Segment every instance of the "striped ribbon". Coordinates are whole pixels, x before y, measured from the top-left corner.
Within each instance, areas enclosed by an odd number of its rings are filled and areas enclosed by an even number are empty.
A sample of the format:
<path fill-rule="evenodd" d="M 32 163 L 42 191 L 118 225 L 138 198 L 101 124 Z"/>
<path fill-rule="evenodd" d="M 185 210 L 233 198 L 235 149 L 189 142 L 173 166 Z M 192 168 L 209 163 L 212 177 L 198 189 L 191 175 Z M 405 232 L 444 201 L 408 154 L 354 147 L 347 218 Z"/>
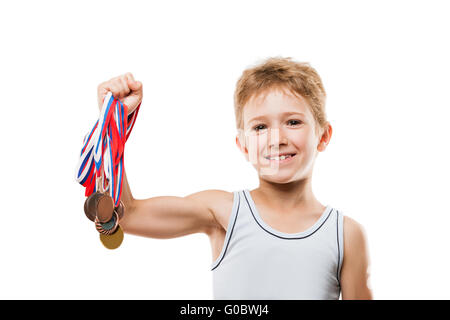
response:
<path fill-rule="evenodd" d="M 108 92 L 104 99 L 99 118 L 91 130 L 85 135 L 76 172 L 76 180 L 86 188 L 85 193 L 86 197 L 97 191 L 97 178 L 102 178 L 103 190 L 108 190 L 110 195 L 114 200 L 114 206 L 117 207 L 120 202 L 123 178 L 124 154 L 124 148 L 136 120 L 141 103 L 138 106 L 130 115 L 124 116 L 128 114 L 128 107 L 119 100 L 114 98 L 111 92 Z"/>

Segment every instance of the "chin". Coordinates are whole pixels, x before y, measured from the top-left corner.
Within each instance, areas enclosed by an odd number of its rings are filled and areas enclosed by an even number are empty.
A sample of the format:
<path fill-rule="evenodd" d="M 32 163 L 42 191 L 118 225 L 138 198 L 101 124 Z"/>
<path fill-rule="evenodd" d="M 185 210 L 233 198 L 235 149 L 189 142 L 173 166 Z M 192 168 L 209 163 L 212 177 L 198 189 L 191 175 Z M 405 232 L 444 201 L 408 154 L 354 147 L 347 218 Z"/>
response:
<path fill-rule="evenodd" d="M 289 180 L 285 180 L 287 181 L 281 180 L 267 179 L 263 177 L 260 178 L 268 183 L 280 185 L 285 185 L 286 183 L 286 185 L 291 183 L 295 181 Z"/>
<path fill-rule="evenodd" d="M 287 183 L 292 182 L 294 178 L 297 175 L 294 173 L 287 173 L 289 172 L 284 173 L 282 172 L 277 168 L 271 169 L 270 167 L 268 168 L 261 168 L 259 172 L 259 176 L 265 180 L 277 183 Z"/>
<path fill-rule="evenodd" d="M 281 170 L 278 168 L 260 167 L 258 171 L 259 177 L 269 182 L 281 184 L 285 184 L 304 179 L 310 175 L 308 170 L 305 171 L 305 168 L 292 168 L 289 170 Z"/>

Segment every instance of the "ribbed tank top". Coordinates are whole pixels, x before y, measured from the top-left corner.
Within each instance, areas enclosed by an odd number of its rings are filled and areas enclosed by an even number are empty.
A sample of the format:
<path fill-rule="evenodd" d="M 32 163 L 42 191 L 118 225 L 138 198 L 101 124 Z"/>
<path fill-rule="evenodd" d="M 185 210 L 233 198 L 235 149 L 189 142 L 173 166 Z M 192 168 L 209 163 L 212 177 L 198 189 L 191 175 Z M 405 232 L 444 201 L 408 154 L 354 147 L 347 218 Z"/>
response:
<path fill-rule="evenodd" d="M 316 223 L 305 231 L 297 233 L 284 233 L 274 229 L 264 222 L 259 214 L 248 189 L 239 191 L 233 191 L 234 197 L 232 209 L 224 242 L 220 255 L 211 265 L 213 276 L 213 299 L 266 299 L 270 300 L 281 299 L 307 299 L 312 300 L 339 299 L 340 293 L 340 274 L 343 258 L 343 214 L 328 205 Z"/>

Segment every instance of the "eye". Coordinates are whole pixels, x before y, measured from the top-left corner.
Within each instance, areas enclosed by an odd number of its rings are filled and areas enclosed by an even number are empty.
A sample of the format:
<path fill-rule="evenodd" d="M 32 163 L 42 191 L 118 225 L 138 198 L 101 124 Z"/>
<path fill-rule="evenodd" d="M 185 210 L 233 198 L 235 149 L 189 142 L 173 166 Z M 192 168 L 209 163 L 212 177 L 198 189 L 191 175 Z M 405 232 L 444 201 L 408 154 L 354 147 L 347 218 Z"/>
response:
<path fill-rule="evenodd" d="M 290 120 L 287 122 L 291 123 L 292 122 L 297 122 L 295 123 L 299 124 L 302 122 L 298 120 Z M 295 124 L 294 123 L 294 125 L 295 125 Z"/>
<path fill-rule="evenodd" d="M 266 125 L 260 124 L 256 125 L 258 126 L 253 127 L 253 130 L 259 132 L 261 130 L 263 129 L 260 129 L 260 127 L 264 127 Z"/>
<path fill-rule="evenodd" d="M 265 125 L 263 124 L 258 124 L 257 126 L 253 127 L 253 130 L 258 132 L 264 129 Z M 300 124 L 303 122 L 299 120 L 289 120 L 288 123 L 293 123 L 291 122 L 295 123 L 291 125 L 294 125 Z M 261 128 L 262 127 L 264 128 Z"/>

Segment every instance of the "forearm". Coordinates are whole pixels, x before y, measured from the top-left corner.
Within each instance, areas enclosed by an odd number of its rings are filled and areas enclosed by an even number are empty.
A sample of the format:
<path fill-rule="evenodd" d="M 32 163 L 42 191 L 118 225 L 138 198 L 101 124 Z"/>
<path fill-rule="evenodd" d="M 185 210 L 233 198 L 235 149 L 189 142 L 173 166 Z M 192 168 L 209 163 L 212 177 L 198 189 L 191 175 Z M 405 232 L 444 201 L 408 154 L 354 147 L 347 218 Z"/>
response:
<path fill-rule="evenodd" d="M 130 187 L 128 182 L 125 168 L 124 167 L 123 178 L 122 187 L 121 200 L 123 203 L 126 209 L 126 212 L 128 209 L 128 211 L 133 207 L 133 203 L 135 199 L 133 198 Z"/>

